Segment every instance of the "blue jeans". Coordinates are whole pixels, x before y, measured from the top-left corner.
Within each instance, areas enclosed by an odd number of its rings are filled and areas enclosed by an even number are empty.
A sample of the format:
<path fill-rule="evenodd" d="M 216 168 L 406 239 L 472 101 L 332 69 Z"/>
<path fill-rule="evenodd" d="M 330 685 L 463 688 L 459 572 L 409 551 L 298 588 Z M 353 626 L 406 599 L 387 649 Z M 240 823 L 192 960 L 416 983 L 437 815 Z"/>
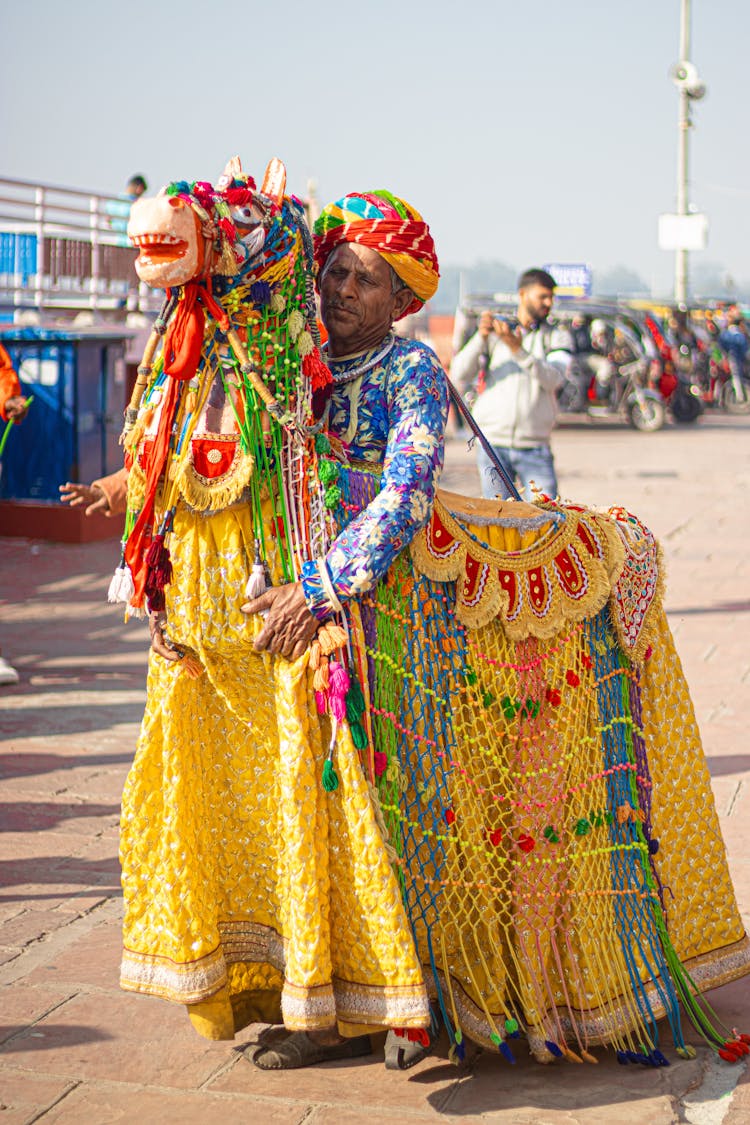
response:
<path fill-rule="evenodd" d="M 493 451 L 512 481 L 518 480 L 520 493 L 524 499 L 530 500 L 532 495 L 530 484 L 532 480 L 537 489 L 555 498 L 558 488 L 552 452 L 549 446 L 542 445 L 531 448 L 517 449 L 493 445 Z M 498 495 L 504 499 L 509 498 L 509 493 L 502 479 L 482 447 L 478 446 L 477 462 L 480 475 L 482 494 L 485 498 L 493 498 Z"/>

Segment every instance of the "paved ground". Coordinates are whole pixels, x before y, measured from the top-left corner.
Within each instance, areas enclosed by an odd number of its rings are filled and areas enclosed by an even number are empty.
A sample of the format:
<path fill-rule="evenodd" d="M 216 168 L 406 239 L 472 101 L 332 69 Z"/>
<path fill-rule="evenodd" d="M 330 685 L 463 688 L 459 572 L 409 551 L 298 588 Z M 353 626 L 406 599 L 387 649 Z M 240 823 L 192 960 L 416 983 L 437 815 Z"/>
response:
<path fill-rule="evenodd" d="M 442 1055 L 405 1074 L 385 1074 L 380 1057 L 289 1074 L 262 1074 L 239 1054 L 254 1033 L 249 1029 L 236 1044 L 206 1043 L 193 1034 L 183 1010 L 161 1001 L 118 992 L 120 899 L 117 854 L 118 802 L 143 707 L 146 639 L 141 625 L 124 626 L 103 599 L 117 553 L 114 543 L 75 547 L 0 538 L 1 642 L 23 676 L 19 687 L 0 689 L 0 1022 L 0 1125 L 35 1121 L 99 1125 L 128 1120 L 143 1123 L 332 1123 L 435 1121 L 524 1125 L 694 1122 L 698 1125 L 740 1125 L 750 1119 L 750 1076 L 701 1052 L 697 1061 L 655 1071 L 619 1067 L 602 1051 L 600 1066 L 542 1068 L 522 1058 L 513 1070 L 496 1056 L 481 1054 L 459 1072 Z M 555 441 L 562 494 L 591 504 L 626 504 L 649 522 L 664 543 L 669 567 L 669 613 L 698 711 L 741 909 L 750 919 L 750 749 L 746 732 L 750 726 L 750 419 L 708 418 L 694 428 L 641 436 L 618 426 L 565 426 Z M 715 1006 L 728 1023 L 750 1026 L 750 984 L 742 982 L 713 993 Z M 449 447 L 445 487 L 476 492 L 473 457 L 456 438 Z"/>

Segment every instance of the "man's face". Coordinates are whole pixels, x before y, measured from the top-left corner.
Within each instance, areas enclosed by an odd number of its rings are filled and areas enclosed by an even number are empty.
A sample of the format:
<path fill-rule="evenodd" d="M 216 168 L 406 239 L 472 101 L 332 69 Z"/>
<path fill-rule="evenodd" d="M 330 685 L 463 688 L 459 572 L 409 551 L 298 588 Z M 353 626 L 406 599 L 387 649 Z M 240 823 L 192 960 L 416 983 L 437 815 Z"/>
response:
<path fill-rule="evenodd" d="M 321 316 L 329 335 L 330 355 L 349 355 L 376 346 L 387 334 L 396 318 L 402 315 L 412 298 L 410 292 L 402 289 L 393 294 L 391 269 L 386 262 L 374 249 L 347 242 L 336 249 L 326 264 L 320 282 Z"/>
<path fill-rule="evenodd" d="M 539 283 L 533 283 L 519 291 L 519 309 L 526 312 L 529 318 L 538 323 L 545 321 L 548 317 L 552 307 L 554 295 L 553 290 Z"/>

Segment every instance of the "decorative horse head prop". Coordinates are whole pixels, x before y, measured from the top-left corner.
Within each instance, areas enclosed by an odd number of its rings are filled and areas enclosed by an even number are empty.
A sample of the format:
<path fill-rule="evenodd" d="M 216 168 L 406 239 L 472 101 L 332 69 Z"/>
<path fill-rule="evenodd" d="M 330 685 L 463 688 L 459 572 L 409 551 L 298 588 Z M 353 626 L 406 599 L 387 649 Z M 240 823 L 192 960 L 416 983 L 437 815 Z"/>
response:
<path fill-rule="evenodd" d="M 164 608 L 164 589 L 172 574 L 166 542 L 180 495 L 194 510 L 214 510 L 237 500 L 246 489 L 255 490 L 256 555 L 276 551 L 284 579 L 293 577 L 292 555 L 303 547 L 289 535 L 290 525 L 306 528 L 310 520 L 291 518 L 289 478 L 292 463 L 309 451 L 333 381 L 320 356 L 312 271 L 312 245 L 301 202 L 285 194 L 286 172 L 281 161 L 271 160 L 259 191 L 234 157 L 216 183 L 172 182 L 155 197 L 133 204 L 127 233 L 139 252 L 135 270 L 143 282 L 166 291 L 165 302 L 153 326 L 126 414 L 122 440 L 130 469 L 128 517 L 116 599 L 127 601 L 133 610 Z M 287 531 L 273 547 L 265 542 L 260 487 L 276 506 L 275 524 Z"/>

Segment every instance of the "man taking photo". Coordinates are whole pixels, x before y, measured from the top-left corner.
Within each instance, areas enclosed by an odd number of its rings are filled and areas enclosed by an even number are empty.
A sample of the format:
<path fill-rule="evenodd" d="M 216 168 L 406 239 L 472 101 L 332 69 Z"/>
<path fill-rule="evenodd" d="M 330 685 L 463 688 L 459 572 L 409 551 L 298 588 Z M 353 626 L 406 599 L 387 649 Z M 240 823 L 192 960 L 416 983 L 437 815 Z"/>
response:
<path fill-rule="evenodd" d="M 504 319 L 486 310 L 481 313 L 477 331 L 455 357 L 451 369 L 452 378 L 463 392 L 477 381 L 483 356 L 487 357 L 487 372 L 473 411 L 474 417 L 511 480 L 518 479 L 521 494 L 530 499 L 532 481 L 537 489 L 553 497 L 557 495 L 557 482 L 550 440 L 557 413 L 556 390 L 562 381 L 564 368 L 573 349 L 568 331 L 549 326 L 548 318 L 553 303 L 555 280 L 543 269 L 532 268 L 525 271 L 519 279 L 516 320 Z M 483 496 L 508 498 L 508 493 L 488 455 L 478 447 L 478 462 Z"/>

